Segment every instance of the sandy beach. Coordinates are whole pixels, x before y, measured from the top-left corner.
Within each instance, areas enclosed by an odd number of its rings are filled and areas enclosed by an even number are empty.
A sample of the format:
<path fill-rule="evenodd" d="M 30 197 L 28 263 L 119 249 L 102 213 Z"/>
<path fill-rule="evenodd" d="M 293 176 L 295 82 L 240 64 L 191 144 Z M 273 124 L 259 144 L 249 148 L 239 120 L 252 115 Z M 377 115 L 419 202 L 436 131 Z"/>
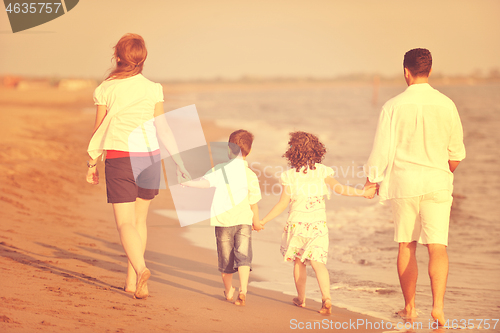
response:
<path fill-rule="evenodd" d="M 246 307 L 238 307 L 224 300 L 222 283 L 216 265 L 216 253 L 196 247 L 181 236 L 184 231 L 177 221 L 151 213 L 156 209 L 174 209 L 168 190 L 162 190 L 152 204 L 148 221 L 148 244 L 145 257 L 152 274 L 149 285 L 150 297 L 146 300 L 137 300 L 122 290 L 125 281 L 126 257 L 120 244 L 111 207 L 106 201 L 103 162 L 98 163 L 102 183 L 96 186 L 85 183 L 86 149 L 94 119 L 91 89 L 70 92 L 49 88 L 22 91 L 2 88 L 0 92 L 0 208 L 0 277 L 2 284 L 0 295 L 0 332 L 135 332 L 139 331 L 156 332 L 286 332 L 321 324 L 323 329 L 335 330 L 336 325 L 363 320 L 377 323 L 381 320 L 334 307 L 332 316 L 325 317 L 318 314 L 320 303 L 309 301 L 306 310 L 293 306 L 290 296 L 250 286 Z M 207 141 L 216 140 L 227 136 L 234 129 L 217 127 L 212 121 L 204 120 L 203 127 Z M 353 329 L 351 325 L 346 331 L 369 332 L 369 329 Z"/>

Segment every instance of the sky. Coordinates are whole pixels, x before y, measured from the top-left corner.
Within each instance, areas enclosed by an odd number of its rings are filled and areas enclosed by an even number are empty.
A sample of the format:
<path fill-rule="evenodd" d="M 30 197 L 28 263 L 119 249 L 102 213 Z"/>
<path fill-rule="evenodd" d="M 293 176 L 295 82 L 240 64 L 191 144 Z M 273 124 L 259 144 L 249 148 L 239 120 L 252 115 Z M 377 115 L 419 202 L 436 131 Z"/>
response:
<path fill-rule="evenodd" d="M 476 72 L 487 74 L 494 68 L 500 68 L 500 0 L 428 0 L 412 1 L 390 0 L 263 0 L 146 0 L 81 0 L 74 9 L 54 20 L 22 32 L 12 33 L 6 11 L 0 12 L 0 75 L 11 74 L 15 75 L 90 78 L 102 79 L 111 65 L 112 48 L 123 34 L 130 32 L 142 34 L 149 50 L 143 74 L 153 80 L 230 79 L 245 77 L 267 78 L 286 77 L 330 78 L 344 75 L 363 73 L 393 76 L 402 73 L 402 60 L 405 52 L 416 47 L 428 48 L 433 54 L 433 72 L 448 75 L 466 75 Z"/>

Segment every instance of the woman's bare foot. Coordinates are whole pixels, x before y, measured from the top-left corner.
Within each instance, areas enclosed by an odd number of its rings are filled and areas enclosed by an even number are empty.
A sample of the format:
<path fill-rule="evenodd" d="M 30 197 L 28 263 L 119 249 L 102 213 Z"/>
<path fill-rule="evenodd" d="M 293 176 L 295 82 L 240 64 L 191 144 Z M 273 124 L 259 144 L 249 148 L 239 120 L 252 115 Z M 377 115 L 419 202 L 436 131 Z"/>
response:
<path fill-rule="evenodd" d="M 127 293 L 134 293 L 135 295 L 136 287 L 137 286 L 131 287 L 132 290 L 126 289 L 125 288 L 128 288 L 126 287 L 125 286 L 124 289 Z M 148 293 L 148 286 L 146 283 L 144 289 L 145 293 L 149 294 Z"/>
<path fill-rule="evenodd" d="M 307 306 L 305 304 L 305 300 L 303 300 L 301 301 L 297 296 L 295 299 L 294 297 L 292 301 L 293 303 L 293 304 L 299 307 L 303 307 Z"/>
<path fill-rule="evenodd" d="M 131 293 L 135 293 L 136 289 L 136 286 L 134 285 L 128 285 L 126 284 L 123 289 L 126 292 Z"/>
<path fill-rule="evenodd" d="M 138 275 L 138 279 L 136 289 L 134 296 L 139 299 L 143 299 L 147 298 L 149 294 L 148 295 L 147 280 L 150 278 L 151 274 L 150 270 L 146 268 L 144 268 L 144 270 Z"/>
<path fill-rule="evenodd" d="M 445 325 L 445 321 L 444 312 L 442 309 L 434 308 L 433 309 L 431 312 L 431 315 L 435 322 L 437 319 L 439 327 L 440 326 L 444 326 Z"/>
<path fill-rule="evenodd" d="M 136 289 L 137 280 L 137 276 L 135 273 L 135 271 L 134 270 L 132 275 L 129 271 L 127 274 L 126 280 L 125 282 L 124 291 L 127 292 L 131 293 L 135 293 Z"/>

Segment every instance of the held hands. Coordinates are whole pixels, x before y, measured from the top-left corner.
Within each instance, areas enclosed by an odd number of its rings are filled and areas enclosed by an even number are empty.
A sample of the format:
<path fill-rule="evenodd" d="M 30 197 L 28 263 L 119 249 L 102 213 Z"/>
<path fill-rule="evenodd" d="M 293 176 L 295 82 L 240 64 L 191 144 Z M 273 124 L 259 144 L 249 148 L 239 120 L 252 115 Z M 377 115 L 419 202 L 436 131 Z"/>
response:
<path fill-rule="evenodd" d="M 367 179 L 365 184 L 364 187 L 364 192 L 363 197 L 370 199 L 374 198 L 375 194 L 378 194 L 379 186 L 377 183 L 372 183 Z"/>
<path fill-rule="evenodd" d="M 252 225 L 252 230 L 259 232 L 264 229 L 264 225 L 262 220 L 256 223 L 254 222 Z"/>
<path fill-rule="evenodd" d="M 378 185 L 374 186 L 371 186 L 367 188 L 365 186 L 364 190 L 364 194 L 363 197 L 369 199 L 373 199 L 375 195 L 378 191 Z"/>
<path fill-rule="evenodd" d="M 87 182 L 93 185 L 95 185 L 99 184 L 99 174 L 97 168 L 97 166 L 90 168 L 88 168 L 88 170 L 86 178 Z"/>

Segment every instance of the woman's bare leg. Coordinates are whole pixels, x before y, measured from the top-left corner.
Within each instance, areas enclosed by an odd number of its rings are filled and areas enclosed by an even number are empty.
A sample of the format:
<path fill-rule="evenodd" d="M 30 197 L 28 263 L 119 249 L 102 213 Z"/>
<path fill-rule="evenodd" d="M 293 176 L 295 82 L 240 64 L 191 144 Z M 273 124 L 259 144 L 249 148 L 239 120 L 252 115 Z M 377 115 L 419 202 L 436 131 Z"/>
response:
<path fill-rule="evenodd" d="M 151 200 L 145 200 L 137 197 L 135 204 L 135 226 L 140 237 L 142 244 L 142 254 L 144 254 L 146 248 L 147 238 L 147 216 Z M 129 259 L 128 265 L 126 283 L 125 290 L 129 292 L 135 292 L 137 280 L 137 275 Z"/>
<path fill-rule="evenodd" d="M 146 268 L 143 253 L 143 244 L 139 233 L 136 227 L 136 202 L 130 202 L 128 203 L 117 203 L 113 204 L 115 219 L 121 242 L 130 263 L 136 273 L 141 272 Z"/>

